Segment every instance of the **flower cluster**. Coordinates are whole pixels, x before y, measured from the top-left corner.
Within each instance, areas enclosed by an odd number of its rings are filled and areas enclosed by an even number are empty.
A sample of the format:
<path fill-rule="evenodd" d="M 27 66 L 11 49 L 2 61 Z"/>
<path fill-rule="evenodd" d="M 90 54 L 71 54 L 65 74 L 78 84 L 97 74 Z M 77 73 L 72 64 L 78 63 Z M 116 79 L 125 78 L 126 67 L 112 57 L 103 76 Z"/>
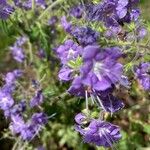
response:
<path fill-rule="evenodd" d="M 6 0 L 0 0 L 0 19 L 7 20 L 5 19 L 9 18 L 10 14 L 12 14 L 14 12 L 14 8 L 10 5 L 8 4 Z"/>
<path fill-rule="evenodd" d="M 48 119 L 47 115 L 46 114 L 42 112 L 38 113 L 34 113 L 31 117 L 31 119 L 24 116 L 24 114 L 26 110 L 27 105 L 27 101 L 25 100 L 24 99 L 17 103 L 17 100 L 14 99 L 13 94 L 14 94 L 17 87 L 17 79 L 23 75 L 23 72 L 20 70 L 15 70 L 12 72 L 7 73 L 4 79 L 5 79 L 5 84 L 0 90 L 0 109 L 4 111 L 4 114 L 6 118 L 10 118 L 11 122 L 10 123 L 10 130 L 11 130 L 13 134 L 19 134 L 23 140 L 31 140 L 38 134 L 41 129 L 41 127 L 47 123 Z M 42 92 L 42 91 L 37 89 L 36 92 L 35 96 L 30 100 L 30 104 L 31 108 L 38 106 L 42 103 L 44 98 Z M 26 119 L 27 121 L 24 120 Z"/>
<path fill-rule="evenodd" d="M 124 107 L 124 103 L 114 95 L 116 86 L 123 86 L 129 89 L 129 83 L 128 79 L 124 74 L 124 68 L 123 64 L 119 60 L 123 58 L 124 52 L 121 46 L 106 46 L 100 44 L 99 39 L 107 37 L 103 34 L 102 34 L 95 30 L 90 25 L 90 21 L 94 22 L 98 22 L 104 24 L 107 34 L 115 33 L 118 37 L 122 31 L 125 31 L 124 26 L 125 24 L 133 22 L 136 26 L 137 38 L 135 39 L 139 40 L 144 38 L 146 34 L 145 28 L 139 25 L 138 20 L 140 13 L 139 9 L 137 8 L 138 0 L 104 0 L 100 3 L 96 4 L 85 4 L 84 6 L 80 5 L 73 7 L 70 11 L 70 16 L 76 17 L 77 19 L 81 19 L 89 21 L 86 25 L 82 26 L 75 25 L 64 16 L 62 17 L 61 22 L 62 26 L 66 32 L 70 35 L 72 39 L 68 39 L 61 45 L 57 48 L 56 52 L 61 61 L 62 67 L 58 75 L 60 80 L 65 82 L 69 81 L 71 85 L 68 92 L 72 95 L 85 98 L 86 102 L 86 109 L 89 115 L 82 114 L 78 114 L 75 118 L 77 124 L 76 129 L 83 136 L 83 140 L 88 143 L 92 143 L 98 146 L 110 147 L 121 138 L 120 130 L 118 126 L 108 123 L 101 119 L 96 119 L 92 118 L 88 121 L 89 125 L 87 127 L 87 123 L 83 125 L 84 121 L 90 116 L 88 102 L 90 98 L 93 104 L 97 104 L 100 109 L 105 113 L 106 112 L 112 114 L 118 111 Z M 149 78 L 149 63 L 144 63 L 136 70 L 136 74 L 138 79 L 145 89 L 149 89 L 150 85 Z M 118 40 L 126 40 L 121 38 Z"/>
<path fill-rule="evenodd" d="M 85 115 L 80 113 L 81 114 L 77 114 L 75 118 L 76 122 L 77 123 L 75 127 L 76 131 L 78 131 L 83 137 L 83 141 L 88 143 L 92 143 L 98 146 L 111 147 L 113 147 L 113 144 L 119 140 L 120 139 L 121 139 L 120 129 L 119 127 L 108 122 L 103 121 L 99 119 L 90 119 L 86 116 Z M 87 125 L 87 121 L 88 123 L 90 125 Z"/>
<path fill-rule="evenodd" d="M 34 80 L 32 80 L 32 85 L 31 85 L 34 90 L 34 94 L 28 91 L 27 91 L 25 95 L 23 87 L 19 81 L 19 78 L 23 78 L 25 74 L 24 71 L 18 69 L 7 73 L 4 78 L 5 83 L 2 88 L 1 86 L 0 93 L 0 109 L 3 110 L 5 117 L 10 120 L 10 124 L 9 127 L 13 135 L 19 135 L 23 140 L 27 140 L 29 141 L 33 139 L 39 132 L 42 128 L 48 121 L 48 117 L 43 111 L 42 113 L 40 108 L 38 112 L 33 111 L 32 109 L 37 108 L 42 104 L 44 100 L 44 96 L 42 90 L 38 81 Z M 21 63 L 25 60 L 26 56 L 25 58 L 24 47 L 25 47 L 28 40 L 25 36 L 21 36 L 23 37 L 19 37 L 12 47 L 10 47 L 10 49 L 15 60 Z M 27 113 L 32 115 L 30 116 L 26 116 Z M 27 107 L 31 109 L 27 109 L 26 110 Z M 30 101 L 27 99 L 30 98 Z"/>
<path fill-rule="evenodd" d="M 30 10 L 32 7 L 32 0 L 28 0 L 24 1 L 20 0 L 14 0 L 15 5 L 18 7 L 22 8 L 26 10 Z M 46 7 L 46 1 L 44 0 L 35 0 L 35 6 L 37 7 L 41 7 L 43 9 L 47 8 Z"/>
<path fill-rule="evenodd" d="M 47 4 L 45 0 L 34 0 L 36 1 L 28 0 L 24 0 L 26 1 L 20 0 L 13 0 L 14 3 L 13 6 L 9 4 L 6 0 L 0 0 L 0 19 L 4 20 L 8 19 L 11 14 L 18 8 L 20 8 L 26 10 L 31 10 L 33 6 L 37 9 L 38 8 L 45 9 L 47 8 Z"/>
<path fill-rule="evenodd" d="M 23 47 L 26 43 L 28 39 L 25 37 L 19 37 L 16 41 L 12 47 L 10 47 L 10 49 L 12 53 L 13 57 L 17 62 L 21 63 L 25 60 L 24 47 Z"/>
<path fill-rule="evenodd" d="M 119 0 L 104 0 L 100 3 L 95 5 L 89 5 L 87 8 L 87 18 L 92 21 L 101 21 L 107 26 L 105 27 L 117 28 L 117 29 L 121 27 L 124 23 L 129 23 L 132 21 L 137 21 L 138 18 L 140 14 L 140 12 L 138 8 L 135 6 L 138 4 L 139 0 L 123 0 L 125 1 Z"/>

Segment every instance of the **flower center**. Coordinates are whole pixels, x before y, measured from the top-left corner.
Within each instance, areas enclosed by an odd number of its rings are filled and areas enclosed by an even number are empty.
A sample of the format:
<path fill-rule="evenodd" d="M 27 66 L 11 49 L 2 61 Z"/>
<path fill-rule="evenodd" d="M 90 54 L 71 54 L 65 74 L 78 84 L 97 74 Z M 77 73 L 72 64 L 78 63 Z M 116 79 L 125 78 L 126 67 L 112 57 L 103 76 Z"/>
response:
<path fill-rule="evenodd" d="M 105 63 L 97 62 L 94 64 L 94 66 L 93 70 L 95 74 L 98 78 L 100 80 L 101 80 L 101 76 L 105 74 L 107 74 L 111 71 L 108 69 L 107 69 L 105 65 L 103 64 Z"/>
<path fill-rule="evenodd" d="M 75 52 L 73 49 L 69 49 L 67 58 L 73 58 L 75 53 Z"/>

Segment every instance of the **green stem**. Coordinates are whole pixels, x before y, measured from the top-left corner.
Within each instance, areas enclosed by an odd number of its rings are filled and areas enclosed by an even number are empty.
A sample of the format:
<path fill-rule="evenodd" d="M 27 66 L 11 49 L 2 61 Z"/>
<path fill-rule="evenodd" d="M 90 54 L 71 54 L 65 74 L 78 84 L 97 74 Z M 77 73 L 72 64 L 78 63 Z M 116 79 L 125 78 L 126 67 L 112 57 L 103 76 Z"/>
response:
<path fill-rule="evenodd" d="M 64 1 L 62 0 L 58 0 L 56 1 L 52 4 L 39 16 L 38 20 L 42 19 L 51 9 L 60 3 Z"/>
<path fill-rule="evenodd" d="M 30 44 L 30 40 L 28 43 L 29 47 L 30 60 L 30 64 L 31 62 L 32 64 L 33 60 L 32 47 L 31 42 Z"/>
<path fill-rule="evenodd" d="M 32 0 L 32 11 L 34 11 L 35 5 L 35 0 Z"/>

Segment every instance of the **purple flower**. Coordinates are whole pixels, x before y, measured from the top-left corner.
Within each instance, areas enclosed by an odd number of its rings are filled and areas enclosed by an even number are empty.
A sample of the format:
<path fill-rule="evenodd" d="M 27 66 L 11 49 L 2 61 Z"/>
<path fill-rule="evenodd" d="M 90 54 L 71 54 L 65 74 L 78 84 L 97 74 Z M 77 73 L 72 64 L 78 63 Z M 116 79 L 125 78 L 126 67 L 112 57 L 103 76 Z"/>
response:
<path fill-rule="evenodd" d="M 44 97 L 42 91 L 43 90 L 40 90 L 36 91 L 36 92 L 35 96 L 31 99 L 30 104 L 31 107 L 34 107 L 39 105 L 43 103 Z"/>
<path fill-rule="evenodd" d="M 20 133 L 21 138 L 24 140 L 30 141 L 31 140 L 39 133 L 40 128 L 37 126 L 35 126 L 29 123 L 25 123 L 27 124 L 24 124 L 24 126 Z"/>
<path fill-rule="evenodd" d="M 80 45 L 85 46 L 96 43 L 99 37 L 99 33 L 93 30 L 89 27 L 76 27 L 71 31 L 71 35 L 75 38 L 76 38 Z"/>
<path fill-rule="evenodd" d="M 48 21 L 48 25 L 53 26 L 57 23 L 58 19 L 57 16 L 52 16 Z"/>
<path fill-rule="evenodd" d="M 17 115 L 12 115 L 11 117 L 11 121 L 13 122 L 11 122 L 9 127 L 11 131 L 13 134 L 17 134 L 21 132 L 23 129 L 24 131 L 25 125 L 25 123 L 23 118 L 21 117 L 23 116 Z"/>
<path fill-rule="evenodd" d="M 69 89 L 68 88 L 68 92 L 72 95 L 79 96 L 80 97 L 84 97 L 85 95 L 85 88 L 83 84 L 82 85 L 82 81 L 81 77 L 75 77 Z"/>
<path fill-rule="evenodd" d="M 58 76 L 60 80 L 65 81 L 69 81 L 73 79 L 72 72 L 73 74 L 73 69 L 71 69 L 68 67 L 61 67 L 63 68 L 59 71 Z"/>
<path fill-rule="evenodd" d="M 147 34 L 147 32 L 146 28 L 143 27 L 139 27 L 137 30 L 137 35 L 138 33 L 137 37 L 139 40 L 144 38 Z"/>
<path fill-rule="evenodd" d="M 21 77 L 23 72 L 20 70 L 15 70 L 12 72 L 8 72 L 5 77 L 5 80 L 6 84 L 9 84 L 7 85 L 15 83 L 16 79 L 19 77 Z"/>
<path fill-rule="evenodd" d="M 46 114 L 42 113 L 35 113 L 34 115 L 33 113 L 31 120 L 29 119 L 26 123 L 24 120 L 22 116 L 20 115 L 11 115 L 11 122 L 9 127 L 13 134 L 19 134 L 23 140 L 28 140 L 28 141 L 33 139 L 39 132 L 41 129 L 42 125 L 46 124 L 47 122 L 47 118 Z"/>
<path fill-rule="evenodd" d="M 137 78 L 138 79 L 140 84 L 142 85 L 144 89 L 149 91 L 150 89 L 150 63 L 148 62 L 144 62 L 146 63 L 141 63 L 137 68 L 136 66 L 135 73 L 135 74 Z"/>
<path fill-rule="evenodd" d="M 75 60 L 81 53 L 82 51 L 82 47 L 75 43 L 74 41 L 70 40 L 66 40 L 64 44 L 59 46 L 56 51 L 58 55 L 58 56 L 61 60 L 62 64 L 65 64 L 71 60 Z"/>
<path fill-rule="evenodd" d="M 26 43 L 27 39 L 26 37 L 21 37 L 17 39 L 17 40 L 12 47 L 10 47 L 11 52 L 12 50 L 12 54 L 15 60 L 21 63 L 25 60 L 24 49 L 23 50 L 23 45 Z"/>
<path fill-rule="evenodd" d="M 82 17 L 84 10 L 82 5 L 76 5 L 78 6 L 73 6 L 75 7 L 71 8 L 70 13 L 70 15 L 77 18 L 78 19 L 82 18 Z"/>
<path fill-rule="evenodd" d="M 84 62 L 82 69 L 81 67 L 82 75 L 82 83 L 87 86 L 89 86 L 93 89 L 99 91 L 103 91 L 111 87 L 111 85 L 120 82 L 120 80 L 122 80 L 123 67 L 122 64 L 118 63 L 117 60 L 120 57 L 121 53 L 117 50 L 119 50 L 118 48 L 102 49 L 95 45 L 96 46 L 89 46 L 85 47 L 83 54 L 83 58 Z"/>
<path fill-rule="evenodd" d="M 94 120 L 96 119 L 92 120 L 91 121 L 88 127 L 83 127 L 79 125 L 76 125 L 76 131 L 80 132 L 80 133 L 83 137 L 83 141 L 87 143 L 92 143 L 98 146 L 111 147 L 113 147 L 113 143 L 114 144 L 119 140 L 121 139 L 120 128 L 117 126 L 107 122 L 99 120 Z"/>
<path fill-rule="evenodd" d="M 31 119 L 32 120 L 32 124 L 38 125 L 36 124 L 40 125 L 43 125 L 47 123 L 48 122 L 48 118 L 46 114 L 42 113 L 37 113 L 33 114 L 33 115 Z"/>
<path fill-rule="evenodd" d="M 130 20 L 137 21 L 140 15 L 140 11 L 137 7 L 137 9 L 133 9 L 130 13 L 130 17 L 132 19 Z"/>
<path fill-rule="evenodd" d="M 0 109 L 4 110 L 4 111 L 9 109 L 13 106 L 14 102 L 14 101 L 10 93 L 6 91 L 3 91 L 3 89 L 0 89 Z"/>
<path fill-rule="evenodd" d="M 13 109 L 12 107 L 10 111 L 12 115 L 21 115 L 26 109 L 26 101 L 23 100 L 17 104 L 13 106 Z"/>
<path fill-rule="evenodd" d="M 45 0 L 35 0 L 36 5 L 42 8 L 43 9 L 44 9 L 48 6 L 47 5 Z"/>
<path fill-rule="evenodd" d="M 113 97 L 112 91 L 113 90 L 109 89 L 103 92 L 97 92 L 95 96 L 96 97 L 95 100 L 97 102 L 98 106 L 100 106 L 103 110 L 107 112 L 114 113 L 120 110 L 124 107 L 124 103 L 116 97 L 114 95 Z"/>
<path fill-rule="evenodd" d="M 136 6 L 139 1 L 120 0 L 103 0 L 102 2 L 96 5 L 91 5 L 87 7 L 87 17 L 89 20 L 96 21 L 100 21 L 104 22 L 105 26 L 110 28 L 111 27 L 119 27 L 121 24 L 121 26 L 125 23 L 127 22 L 128 23 L 132 21 L 137 21 L 138 18 L 140 14 L 139 9 L 136 8 Z"/>
<path fill-rule="evenodd" d="M 26 10 L 30 10 L 32 7 L 32 0 L 20 1 L 22 0 L 14 0 L 15 5 L 18 7 L 22 8 Z M 46 4 L 45 0 L 35 0 L 35 5 L 38 7 L 42 7 L 40 8 L 45 9 L 47 5 Z"/>
<path fill-rule="evenodd" d="M 36 113 L 32 115 L 31 120 L 28 120 L 27 124 L 26 122 L 25 125 L 21 132 L 20 131 L 20 136 L 21 136 L 23 140 L 28 140 L 28 141 L 33 139 L 40 131 L 42 126 L 46 124 L 48 120 L 47 121 L 47 117 L 46 114 L 42 113 Z"/>
<path fill-rule="evenodd" d="M 10 15 L 14 12 L 14 8 L 8 4 L 6 0 L 0 0 L 0 19 L 7 20 L 5 19 L 9 18 Z"/>
<path fill-rule="evenodd" d="M 72 24 L 69 22 L 67 20 L 65 16 L 64 15 L 61 19 L 61 24 L 65 31 L 69 33 L 71 32 L 72 28 Z"/>
<path fill-rule="evenodd" d="M 86 119 L 87 117 L 82 113 L 80 113 L 75 116 L 75 120 L 77 124 L 82 125 Z"/>

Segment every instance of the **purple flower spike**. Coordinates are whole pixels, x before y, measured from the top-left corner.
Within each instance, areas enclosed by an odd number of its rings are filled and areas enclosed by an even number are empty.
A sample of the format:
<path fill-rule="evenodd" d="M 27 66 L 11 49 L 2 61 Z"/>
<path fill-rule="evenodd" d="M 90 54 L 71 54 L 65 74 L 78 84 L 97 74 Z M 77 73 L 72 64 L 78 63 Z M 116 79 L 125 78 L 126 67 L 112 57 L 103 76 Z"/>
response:
<path fill-rule="evenodd" d="M 0 90 L 0 108 L 3 110 L 8 110 L 9 109 L 13 106 L 14 102 L 14 101 L 10 93 L 6 92 L 5 92 L 2 90 Z"/>
<path fill-rule="evenodd" d="M 109 28 L 117 28 L 121 26 L 125 23 L 129 23 L 132 21 L 137 21 L 137 20 L 139 17 L 140 13 L 136 6 L 139 1 L 138 0 L 134 1 L 126 0 L 111 0 L 113 1 L 107 0 L 103 0 L 102 2 L 95 5 L 91 5 L 88 7 L 87 8 L 87 18 L 92 21 L 99 21 L 104 22 L 105 26 Z"/>
<path fill-rule="evenodd" d="M 84 128 L 79 125 L 76 126 L 76 131 L 81 133 L 80 134 L 84 137 L 83 138 L 84 142 L 88 143 L 92 143 L 98 146 L 111 147 L 113 147 L 113 143 L 114 144 L 119 140 L 121 139 L 120 128 L 117 126 L 107 122 L 99 120 L 92 120 L 89 125 L 89 126 Z"/>
<path fill-rule="evenodd" d="M 148 62 L 144 62 L 146 63 L 142 63 L 136 68 L 135 73 L 136 77 L 138 78 L 139 82 L 143 87 L 144 89 L 149 91 L 150 89 L 150 63 Z"/>
<path fill-rule="evenodd" d="M 15 60 L 21 63 L 25 60 L 25 56 L 24 52 L 23 45 L 26 43 L 27 39 L 26 37 L 21 37 L 17 39 L 17 40 L 12 47 L 10 47 L 11 52 L 12 50 L 12 54 Z"/>

